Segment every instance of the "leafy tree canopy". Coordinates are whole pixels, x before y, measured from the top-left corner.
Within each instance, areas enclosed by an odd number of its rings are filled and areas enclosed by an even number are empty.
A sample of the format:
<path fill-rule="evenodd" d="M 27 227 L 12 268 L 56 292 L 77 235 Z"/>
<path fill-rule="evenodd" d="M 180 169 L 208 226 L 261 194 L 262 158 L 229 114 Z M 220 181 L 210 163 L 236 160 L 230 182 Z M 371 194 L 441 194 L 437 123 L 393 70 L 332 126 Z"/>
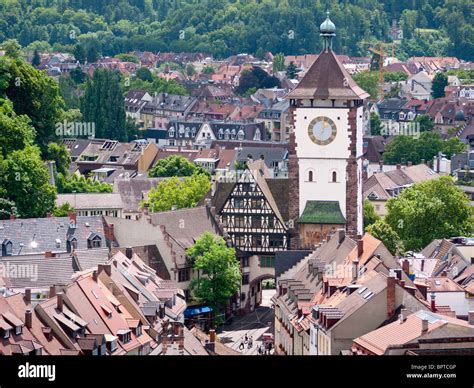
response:
<path fill-rule="evenodd" d="M 404 190 L 398 197 L 390 199 L 386 205 L 388 212 L 385 220 L 400 237 L 406 249 L 413 250 L 420 250 L 434 239 L 447 238 L 455 236 L 472 234 L 474 225 L 473 213 L 468 197 L 456 186 L 451 177 L 442 177 L 440 178 L 420 183 Z"/>

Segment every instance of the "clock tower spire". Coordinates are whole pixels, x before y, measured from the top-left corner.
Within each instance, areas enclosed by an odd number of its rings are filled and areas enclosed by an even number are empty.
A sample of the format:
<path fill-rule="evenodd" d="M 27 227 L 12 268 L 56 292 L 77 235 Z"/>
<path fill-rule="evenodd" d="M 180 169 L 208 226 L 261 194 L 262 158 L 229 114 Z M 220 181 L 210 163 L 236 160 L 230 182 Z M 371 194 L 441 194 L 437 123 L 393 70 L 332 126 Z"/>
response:
<path fill-rule="evenodd" d="M 290 196 L 289 210 L 293 228 L 290 232 L 292 248 L 310 248 L 323 240 L 336 229 L 345 228 L 349 235 L 359 235 L 363 233 L 362 170 L 363 117 L 364 101 L 369 95 L 356 84 L 332 50 L 332 40 L 336 34 L 336 28 L 328 16 L 320 27 L 320 34 L 323 39 L 323 50 L 298 85 L 288 96 L 290 103 L 290 115 L 294 129 L 290 137 L 289 174 Z"/>

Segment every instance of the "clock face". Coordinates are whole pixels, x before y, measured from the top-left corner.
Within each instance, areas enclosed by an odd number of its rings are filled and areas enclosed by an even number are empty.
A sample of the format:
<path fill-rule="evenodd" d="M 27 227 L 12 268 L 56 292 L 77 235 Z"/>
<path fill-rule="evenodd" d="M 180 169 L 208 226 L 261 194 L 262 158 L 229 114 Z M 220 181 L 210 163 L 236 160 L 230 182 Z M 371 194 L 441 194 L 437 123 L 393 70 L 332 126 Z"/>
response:
<path fill-rule="evenodd" d="M 308 128 L 308 134 L 311 139 L 315 144 L 322 145 L 326 145 L 331 143 L 334 139 L 336 135 L 337 131 L 336 125 L 331 119 L 327 117 L 322 116 L 316 118 L 311 121 Z"/>

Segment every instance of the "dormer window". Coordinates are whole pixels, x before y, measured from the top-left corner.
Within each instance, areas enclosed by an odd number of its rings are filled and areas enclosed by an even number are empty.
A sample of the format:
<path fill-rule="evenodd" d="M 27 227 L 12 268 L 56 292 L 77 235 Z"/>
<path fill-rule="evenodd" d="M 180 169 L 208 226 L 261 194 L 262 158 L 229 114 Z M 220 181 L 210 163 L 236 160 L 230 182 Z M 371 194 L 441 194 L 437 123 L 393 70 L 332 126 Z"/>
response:
<path fill-rule="evenodd" d="M 239 130 L 238 135 L 237 133 L 238 140 L 244 140 L 245 135 L 243 130 Z"/>
<path fill-rule="evenodd" d="M 102 245 L 102 241 L 101 237 L 94 233 L 93 233 L 89 236 L 88 241 L 88 248 L 91 249 L 97 248 L 101 248 Z"/>
<path fill-rule="evenodd" d="M 131 331 L 129 330 L 119 330 L 117 333 L 118 336 L 121 342 L 125 344 L 131 341 Z"/>
<path fill-rule="evenodd" d="M 261 134 L 259 129 L 257 128 L 255 132 L 254 139 L 254 140 L 259 141 L 257 140 L 261 140 Z"/>
<path fill-rule="evenodd" d="M 2 256 L 12 256 L 13 244 L 11 241 L 12 240 L 4 240 L 2 244 Z"/>
<path fill-rule="evenodd" d="M 221 129 L 223 128 L 219 129 L 218 136 L 219 139 L 223 139 L 224 133 L 223 129 Z"/>
<path fill-rule="evenodd" d="M 175 130 L 172 128 L 171 128 L 168 133 L 169 137 L 174 137 L 175 135 Z"/>
<path fill-rule="evenodd" d="M 67 251 L 68 253 L 72 252 L 72 251 L 77 249 L 77 239 L 74 237 L 69 237 L 67 241 Z"/>

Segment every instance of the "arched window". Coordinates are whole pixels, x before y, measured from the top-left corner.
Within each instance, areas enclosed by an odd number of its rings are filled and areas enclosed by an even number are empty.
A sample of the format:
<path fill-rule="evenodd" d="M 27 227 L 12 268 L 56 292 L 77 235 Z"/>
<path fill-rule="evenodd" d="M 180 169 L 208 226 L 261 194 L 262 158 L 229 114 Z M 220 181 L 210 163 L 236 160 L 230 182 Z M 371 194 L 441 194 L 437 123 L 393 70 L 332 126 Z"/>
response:
<path fill-rule="evenodd" d="M 218 133 L 218 137 L 219 139 L 223 139 L 224 133 L 223 129 L 221 128 L 220 128 Z"/>
<path fill-rule="evenodd" d="M 332 182 L 337 182 L 337 173 L 338 172 L 334 171 L 332 173 Z"/>
<path fill-rule="evenodd" d="M 244 140 L 245 135 L 243 130 L 239 130 L 238 135 L 237 133 L 238 139 L 239 140 Z"/>
<path fill-rule="evenodd" d="M 308 180 L 309 182 L 313 182 L 313 172 L 311 169 L 308 173 Z"/>
<path fill-rule="evenodd" d="M 227 129 L 225 131 L 225 140 L 229 140 L 230 136 L 230 131 L 231 130 Z"/>

